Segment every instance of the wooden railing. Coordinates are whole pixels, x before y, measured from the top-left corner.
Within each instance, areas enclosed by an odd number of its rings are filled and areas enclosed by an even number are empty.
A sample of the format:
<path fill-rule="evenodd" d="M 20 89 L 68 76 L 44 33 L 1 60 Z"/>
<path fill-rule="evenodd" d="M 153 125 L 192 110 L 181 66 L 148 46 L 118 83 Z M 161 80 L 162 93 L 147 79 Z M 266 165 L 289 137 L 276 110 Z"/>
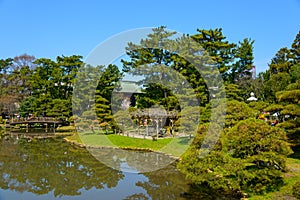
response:
<path fill-rule="evenodd" d="M 13 118 L 8 121 L 11 123 L 18 123 L 25 122 L 23 123 L 30 122 L 34 122 L 32 121 L 37 122 L 59 122 L 59 120 L 55 118 L 51 117 L 32 117 L 26 118 L 20 117 L 22 118 Z"/>

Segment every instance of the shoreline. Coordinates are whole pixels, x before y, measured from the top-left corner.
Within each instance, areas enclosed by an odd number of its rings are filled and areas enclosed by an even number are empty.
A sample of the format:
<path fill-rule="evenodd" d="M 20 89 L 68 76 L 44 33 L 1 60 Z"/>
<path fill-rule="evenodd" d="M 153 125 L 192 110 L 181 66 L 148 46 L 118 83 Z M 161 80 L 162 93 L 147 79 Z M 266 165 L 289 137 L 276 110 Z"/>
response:
<path fill-rule="evenodd" d="M 81 143 L 74 141 L 72 141 L 64 137 L 63 140 L 69 143 L 77 146 L 78 147 L 88 149 L 119 149 L 124 150 L 135 151 L 152 152 L 162 154 L 169 157 L 174 159 L 176 160 L 180 160 L 180 157 L 172 155 L 172 154 L 167 153 L 160 151 L 155 150 L 147 148 L 143 148 L 127 147 L 122 147 L 104 146 L 99 146 L 89 145 Z"/>
<path fill-rule="evenodd" d="M 53 138 L 57 138 L 62 137 L 62 140 L 76 146 L 76 147 L 88 149 L 117 149 L 133 151 L 150 152 L 152 152 L 162 154 L 176 160 L 180 160 L 180 156 L 176 156 L 172 154 L 161 151 L 148 148 L 131 147 L 127 146 L 126 147 L 110 146 L 90 145 L 71 140 L 66 137 L 74 135 L 73 134 L 73 133 L 54 133 L 48 134 L 50 133 L 43 135 L 39 134 L 35 134 L 27 135 L 23 133 L 11 133 L 14 135 L 21 135 L 25 138 L 32 139 L 36 139 Z M 1 137 L 3 137 L 10 134 L 8 133 L 4 130 L 3 134 L 1 134 Z"/>

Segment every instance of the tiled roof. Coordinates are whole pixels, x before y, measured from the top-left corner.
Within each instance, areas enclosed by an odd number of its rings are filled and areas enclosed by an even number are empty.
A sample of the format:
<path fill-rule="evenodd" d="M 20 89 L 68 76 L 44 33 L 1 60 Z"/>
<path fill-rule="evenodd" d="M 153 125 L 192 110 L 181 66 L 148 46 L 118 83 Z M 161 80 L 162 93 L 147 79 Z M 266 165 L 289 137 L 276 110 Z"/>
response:
<path fill-rule="evenodd" d="M 142 93 L 141 88 L 141 86 L 137 84 L 137 82 L 132 81 L 128 81 L 122 80 L 124 81 L 121 81 L 120 87 L 117 91 L 117 92 L 122 93 Z"/>

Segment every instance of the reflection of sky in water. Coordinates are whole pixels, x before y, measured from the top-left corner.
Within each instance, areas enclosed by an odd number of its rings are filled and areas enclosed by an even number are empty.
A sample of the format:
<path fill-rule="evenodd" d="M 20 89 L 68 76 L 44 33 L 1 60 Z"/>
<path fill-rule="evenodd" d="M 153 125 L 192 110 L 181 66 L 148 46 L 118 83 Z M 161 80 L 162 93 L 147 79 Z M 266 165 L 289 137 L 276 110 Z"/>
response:
<path fill-rule="evenodd" d="M 98 160 L 105 165 L 122 172 L 137 173 L 152 172 L 166 167 L 175 161 L 176 159 L 161 153 L 154 152 L 132 151 L 134 150 L 129 151 L 115 148 L 100 148 L 102 149 L 94 148 L 88 148 L 89 152 Z"/>
<path fill-rule="evenodd" d="M 81 189 L 80 191 L 82 194 L 78 196 L 64 196 L 55 198 L 53 192 L 43 195 L 38 196 L 29 192 L 19 193 L 15 191 L 5 190 L 0 189 L 0 200 L 42 200 L 50 200 L 54 199 L 67 200 L 71 199 L 77 200 L 88 199 L 86 200 L 106 199 L 104 200 L 112 199 L 116 200 L 125 198 L 131 195 L 136 194 L 142 193 L 149 198 L 150 198 L 146 191 L 142 188 L 135 185 L 138 182 L 147 182 L 148 178 L 141 174 L 133 173 L 124 173 L 124 178 L 119 181 L 117 186 L 112 188 L 107 188 L 99 189 L 93 188 L 89 190 Z M 124 167 L 130 168 L 124 161 Z"/>
<path fill-rule="evenodd" d="M 139 172 L 136 168 L 129 166 L 127 162 L 125 160 L 121 160 L 122 162 L 120 164 L 120 170 L 124 172 L 125 170 L 125 172 L 134 173 L 138 173 Z"/>

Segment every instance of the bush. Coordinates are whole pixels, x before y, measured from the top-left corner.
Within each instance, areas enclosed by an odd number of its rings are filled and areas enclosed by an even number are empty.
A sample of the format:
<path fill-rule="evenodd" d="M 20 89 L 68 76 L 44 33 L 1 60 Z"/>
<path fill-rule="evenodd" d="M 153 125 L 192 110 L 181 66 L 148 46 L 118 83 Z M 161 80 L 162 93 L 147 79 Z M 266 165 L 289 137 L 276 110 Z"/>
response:
<path fill-rule="evenodd" d="M 286 141 L 287 139 L 284 131 L 276 127 L 271 127 L 262 121 L 250 118 L 239 122 L 233 127 L 222 133 L 217 143 L 207 156 L 203 157 L 199 156 L 202 152 L 208 151 L 202 146 L 203 136 L 199 134 L 193 143 L 192 147 L 185 153 L 178 165 L 179 169 L 195 184 L 199 185 L 206 184 L 213 189 L 218 190 L 244 192 L 250 194 L 261 194 L 267 192 L 278 190 L 283 184 L 283 174 L 286 169 L 286 156 L 292 153 L 289 145 Z"/>
<path fill-rule="evenodd" d="M 75 127 L 73 126 L 64 126 L 57 128 L 57 131 L 60 132 L 74 132 L 75 131 Z"/>
<path fill-rule="evenodd" d="M 295 183 L 292 190 L 293 192 L 293 196 L 297 198 L 298 199 L 300 199 L 300 181 L 299 181 Z"/>

